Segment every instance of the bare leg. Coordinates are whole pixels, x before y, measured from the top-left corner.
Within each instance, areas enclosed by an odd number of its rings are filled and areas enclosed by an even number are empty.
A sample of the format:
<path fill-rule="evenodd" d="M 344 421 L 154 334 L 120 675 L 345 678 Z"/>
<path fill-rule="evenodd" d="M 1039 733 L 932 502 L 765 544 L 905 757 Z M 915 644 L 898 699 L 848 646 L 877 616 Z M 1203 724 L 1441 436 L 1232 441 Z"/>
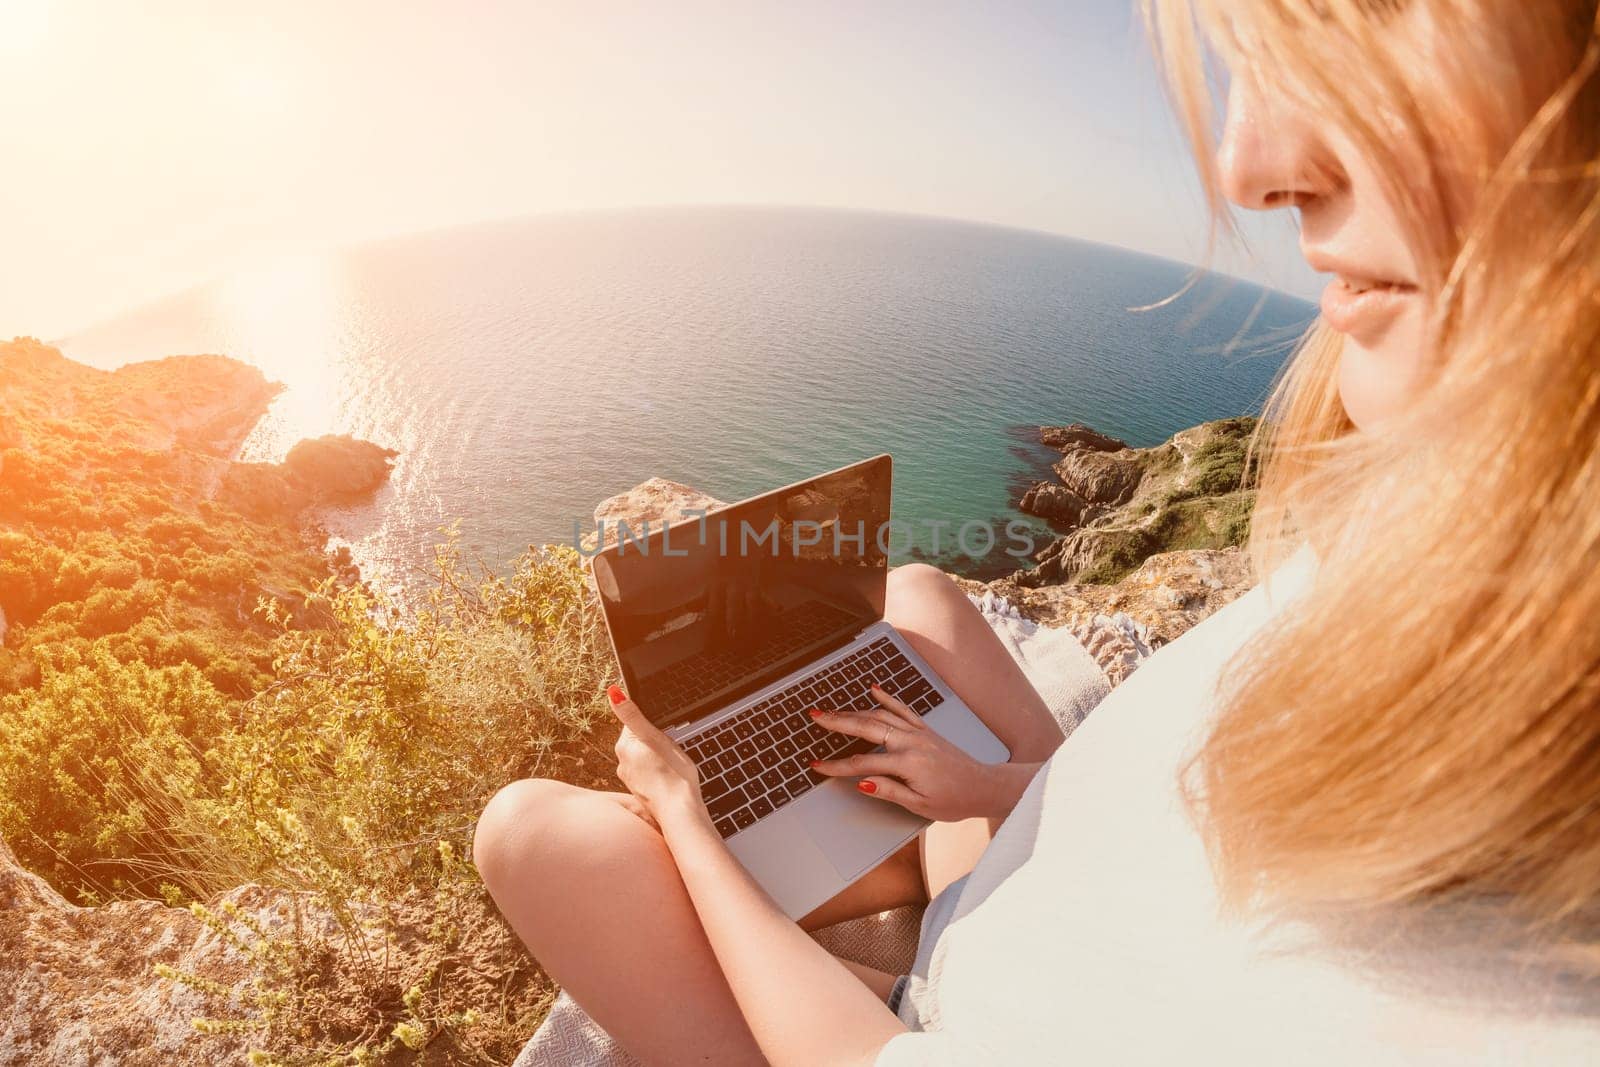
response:
<path fill-rule="evenodd" d="M 735 1002 L 660 833 L 623 805 L 624 794 L 598 792 L 544 779 L 516 781 L 496 794 L 479 820 L 474 843 L 474 862 L 505 918 L 544 970 L 605 1030 L 648 1064 L 760 1064 L 765 1062 Z"/>

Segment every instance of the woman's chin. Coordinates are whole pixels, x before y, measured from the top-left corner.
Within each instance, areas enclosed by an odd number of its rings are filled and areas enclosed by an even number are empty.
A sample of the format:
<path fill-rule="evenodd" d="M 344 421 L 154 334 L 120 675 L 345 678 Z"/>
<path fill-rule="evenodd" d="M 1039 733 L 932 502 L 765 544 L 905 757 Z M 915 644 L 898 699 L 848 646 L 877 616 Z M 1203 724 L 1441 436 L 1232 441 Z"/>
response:
<path fill-rule="evenodd" d="M 1348 417 L 1358 430 L 1365 432 L 1373 430 L 1406 409 L 1420 389 L 1421 369 L 1417 347 L 1410 345 L 1368 349 L 1346 337 L 1340 355 L 1339 380 L 1340 398 Z"/>

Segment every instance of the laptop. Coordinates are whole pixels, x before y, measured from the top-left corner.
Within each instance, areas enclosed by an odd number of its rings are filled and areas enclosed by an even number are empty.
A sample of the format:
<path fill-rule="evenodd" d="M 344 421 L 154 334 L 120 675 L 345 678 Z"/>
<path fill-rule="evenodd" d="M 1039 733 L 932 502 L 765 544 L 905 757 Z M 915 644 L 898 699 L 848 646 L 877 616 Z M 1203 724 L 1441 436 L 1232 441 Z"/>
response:
<path fill-rule="evenodd" d="M 931 821 L 858 791 L 855 777 L 830 778 L 809 769 L 810 760 L 840 758 L 882 747 L 818 726 L 808 710 L 877 707 L 867 688 L 875 682 L 919 713 L 930 727 L 981 762 L 1004 762 L 1009 751 L 884 618 L 890 540 L 891 456 L 881 455 L 675 524 L 604 527 L 592 568 L 625 689 L 644 713 L 687 752 L 699 768 L 702 793 L 716 828 L 736 857 L 788 915 L 797 920 L 857 880 L 922 830 Z"/>

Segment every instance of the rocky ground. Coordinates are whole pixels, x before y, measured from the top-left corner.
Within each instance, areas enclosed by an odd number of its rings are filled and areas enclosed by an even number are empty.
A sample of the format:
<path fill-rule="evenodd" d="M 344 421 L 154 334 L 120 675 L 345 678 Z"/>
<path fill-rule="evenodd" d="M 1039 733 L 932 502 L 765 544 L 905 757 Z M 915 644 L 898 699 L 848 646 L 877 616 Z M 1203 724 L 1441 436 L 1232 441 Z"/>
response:
<path fill-rule="evenodd" d="M 159 977 L 153 968 L 161 963 L 183 971 L 200 971 L 221 981 L 248 973 L 241 956 L 190 912 L 147 900 L 119 902 L 91 909 L 70 904 L 40 878 L 22 869 L 5 843 L 0 841 L 0 1003 L 0 1064 L 94 1064 L 159 1065 L 196 1062 L 195 1051 L 203 1047 L 205 1056 L 239 1062 L 246 1047 L 246 1035 L 225 1035 L 200 1042 L 190 1020 L 208 1013 L 206 999 L 197 991 Z M 247 886 L 228 895 L 231 901 L 268 921 L 280 921 L 264 890 Z"/>

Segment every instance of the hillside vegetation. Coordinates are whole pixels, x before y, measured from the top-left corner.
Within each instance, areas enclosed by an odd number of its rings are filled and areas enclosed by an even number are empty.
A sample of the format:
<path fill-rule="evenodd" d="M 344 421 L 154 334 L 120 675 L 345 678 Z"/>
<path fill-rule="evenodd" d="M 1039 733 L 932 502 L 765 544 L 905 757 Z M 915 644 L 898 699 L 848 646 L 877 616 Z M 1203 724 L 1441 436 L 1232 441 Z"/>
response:
<path fill-rule="evenodd" d="M 275 391 L 256 370 L 215 356 L 167 360 L 108 373 L 76 365 L 45 345 L 25 340 L 0 345 L 0 833 L 24 863 L 81 904 L 142 895 L 198 908 L 256 969 L 255 981 L 213 990 L 206 975 L 171 974 L 171 980 L 215 993 L 215 1014 L 197 1024 L 223 1047 L 254 1047 L 259 1062 L 508 1062 L 533 1027 L 552 988 L 507 934 L 465 857 L 477 811 L 501 783 L 532 772 L 609 785 L 605 744 L 592 738 L 611 661 L 576 552 L 534 549 L 505 577 L 469 572 L 446 535 L 419 608 L 404 611 L 362 585 L 345 558 L 326 557 L 303 509 L 326 496 L 360 492 L 387 468 L 384 449 L 347 439 L 327 438 L 282 465 L 232 463 L 228 458 Z M 208 912 L 205 900 L 248 881 L 282 889 L 331 922 L 258 931 L 247 916 Z"/>

